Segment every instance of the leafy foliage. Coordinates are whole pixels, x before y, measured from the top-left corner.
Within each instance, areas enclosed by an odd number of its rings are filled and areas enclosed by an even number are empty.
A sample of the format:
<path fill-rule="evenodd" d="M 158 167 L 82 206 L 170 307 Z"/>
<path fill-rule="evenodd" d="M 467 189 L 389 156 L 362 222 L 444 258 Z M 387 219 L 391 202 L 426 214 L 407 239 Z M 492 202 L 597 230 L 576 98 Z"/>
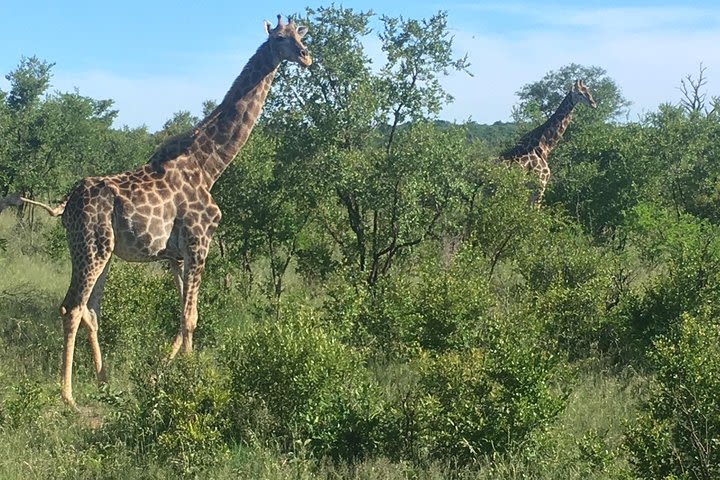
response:
<path fill-rule="evenodd" d="M 639 235 L 637 243 L 649 264 L 660 270 L 659 274 L 648 284 L 644 295 L 636 302 L 627 303 L 627 311 L 637 339 L 647 342 L 668 332 L 684 313 L 694 315 L 708 308 L 713 311 L 720 295 L 717 287 L 720 274 L 720 241 L 718 227 L 688 215 L 677 217 L 669 211 L 646 205 L 640 205 L 633 214 L 634 235 Z"/>
<path fill-rule="evenodd" d="M 250 435 L 259 435 L 261 439 L 276 438 L 287 450 L 307 446 L 319 455 L 347 458 L 361 457 L 374 451 L 380 434 L 379 425 L 384 409 L 375 386 L 367 376 L 356 354 L 342 344 L 313 318 L 312 312 L 299 311 L 291 314 L 281 322 L 257 324 L 238 340 L 229 352 L 228 361 L 232 382 L 233 438 L 239 441 L 250 441 Z"/>
<path fill-rule="evenodd" d="M 26 378 L 16 385 L 11 388 L 11 393 L 4 398 L 0 404 L 0 429 L 8 429 L 13 430 L 23 426 L 32 425 L 39 420 L 43 412 L 47 408 L 49 401 L 49 397 L 45 390 L 38 382 L 30 380 Z"/>
<path fill-rule="evenodd" d="M 227 448 L 224 438 L 228 422 L 227 410 L 230 400 L 227 373 L 219 367 L 214 359 L 205 355 L 190 355 L 180 357 L 169 365 L 165 365 L 152 356 L 146 358 L 147 363 L 139 365 L 133 373 L 133 381 L 135 385 L 134 398 L 126 399 L 107 396 L 107 400 L 120 405 L 109 422 L 103 426 L 102 435 L 111 443 L 119 441 L 138 454 L 145 455 L 172 466 L 175 471 L 183 475 L 196 474 L 211 465 L 222 460 Z"/>
<path fill-rule="evenodd" d="M 54 288 L 24 287 L 26 264 L 66 271 L 67 253 L 60 223 L 32 224 L 32 209 L 1 220 L 1 269 L 12 273 L 0 278 L 0 411 L 0 477 L 9 463 L 20 477 L 204 477 L 213 478 L 382 476 L 388 470 L 403 478 L 628 478 L 630 461 L 635 475 L 650 478 L 717 477 L 718 312 L 720 275 L 718 231 L 718 112 L 705 102 L 705 79 L 683 81 L 681 106 L 666 104 L 635 122 L 623 118 L 628 103 L 603 68 L 569 64 L 520 89 L 512 123 L 454 125 L 434 118 L 450 97 L 441 86 L 444 74 L 468 69 L 465 58 L 456 58 L 445 11 L 424 19 L 393 17 L 331 6 L 306 10 L 307 43 L 315 61 L 308 70 L 282 65 L 255 133 L 212 191 L 225 214 L 207 263 L 200 298 L 196 353 L 166 364 L 160 354 L 177 332 L 180 305 L 170 276 L 161 266 L 113 265 L 106 285 L 100 335 L 115 390 L 102 390 L 76 420 L 59 409 L 51 394 L 61 345 Z M 0 91 L 0 191 L 56 200 L 80 177 L 122 171 L 146 161 L 155 145 L 198 122 L 189 112 L 177 112 L 159 132 L 114 127 L 113 101 L 50 91 L 53 63 L 25 57 L 7 77 L 10 91 Z M 587 82 L 599 107 L 579 110 L 550 163 L 553 174 L 542 209 L 529 208 L 526 191 L 534 182 L 520 169 L 497 165 L 497 153 L 517 132 L 548 117 L 578 77 Z M 89 358 L 80 358 L 77 389 L 89 388 Z M 371 63 L 366 39 L 376 36 L 380 63 Z M 612 384 L 612 394 L 595 396 L 598 377 Z M 617 447 L 626 429 L 626 450 Z M 638 418 L 624 427 L 618 418 Z"/>
<path fill-rule="evenodd" d="M 154 351 L 157 346 L 163 344 L 157 340 L 163 338 L 170 339 L 177 331 L 180 315 L 180 306 L 170 273 L 149 270 L 147 265 L 116 262 L 111 268 L 106 283 L 100 323 L 101 327 L 99 338 L 104 353 L 112 356 L 117 355 L 126 360 L 137 359 L 139 353 L 147 350 Z"/>
<path fill-rule="evenodd" d="M 630 427 L 627 444 L 632 456 L 633 468 L 637 475 L 646 478 L 714 478 L 720 474 L 720 450 L 716 447 L 720 441 L 720 406 L 717 395 L 720 382 L 720 325 L 715 317 L 702 313 L 696 316 L 685 314 L 668 335 L 658 340 L 653 358 L 657 374 L 652 386 L 651 394 L 634 426 Z"/>
<path fill-rule="evenodd" d="M 531 432 L 544 426 L 555 417 L 562 407 L 562 399 L 552 394 L 549 387 L 550 371 L 547 360 L 532 352 L 532 347 L 514 343 L 508 349 L 503 340 L 491 349 L 473 349 L 463 352 L 450 352 L 426 361 L 420 372 L 420 388 L 428 396 L 423 407 L 432 413 L 427 414 L 429 421 L 427 433 L 431 455 L 437 458 L 452 458 L 462 463 L 472 462 L 484 454 L 501 453 L 518 445 L 527 439 Z"/>
<path fill-rule="evenodd" d="M 276 138 L 287 139 L 287 148 L 281 148 L 289 160 L 306 159 L 293 168 L 294 178 L 313 186 L 313 204 L 303 201 L 300 205 L 314 208 L 318 223 L 323 226 L 342 254 L 347 265 L 353 265 L 373 286 L 388 271 L 399 253 L 420 243 L 431 234 L 443 206 L 443 198 L 427 198 L 427 193 L 416 189 L 437 172 L 440 158 L 458 158 L 458 151 L 442 152 L 442 146 L 457 149 L 458 142 L 446 143 L 436 137 L 421 144 L 422 149 L 408 154 L 406 147 L 435 131 L 429 128 L 409 129 L 403 141 L 399 136 L 404 122 L 420 120 L 426 114 L 435 115 L 448 98 L 438 79 L 450 71 L 466 69 L 466 60 L 452 58 L 452 40 L 447 31 L 446 14 L 441 12 L 424 21 L 380 17 L 384 28 L 378 36 L 387 59 L 379 74 L 372 72 L 360 38 L 370 33 L 369 21 L 373 14 L 332 7 L 308 10 L 310 29 L 307 45 L 317 59 L 309 69 L 310 74 L 295 75 L 292 83 L 283 83 L 268 99 L 269 125 Z M 275 113 L 289 106 L 296 106 L 298 111 L 288 115 Z M 337 201 L 342 205 L 343 212 L 334 208 Z M 435 168 L 424 168 L 423 163 L 432 164 Z M 410 168 L 410 160 L 420 168 Z"/>

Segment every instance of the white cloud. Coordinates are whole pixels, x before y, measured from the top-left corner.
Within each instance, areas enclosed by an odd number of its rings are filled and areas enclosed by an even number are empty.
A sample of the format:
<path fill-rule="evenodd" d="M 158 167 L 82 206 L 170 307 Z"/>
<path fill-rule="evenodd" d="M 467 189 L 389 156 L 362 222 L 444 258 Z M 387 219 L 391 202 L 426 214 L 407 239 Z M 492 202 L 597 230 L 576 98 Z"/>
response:
<path fill-rule="evenodd" d="M 203 100 L 221 97 L 225 91 L 212 80 L 204 76 L 199 76 L 195 79 L 188 77 L 157 76 L 153 77 L 135 77 L 123 76 L 109 72 L 91 71 L 89 72 L 57 72 L 54 78 L 53 85 L 57 91 L 70 91 L 77 88 L 80 94 L 97 99 L 113 99 L 115 109 L 119 111 L 115 126 L 119 127 L 124 126 L 135 127 L 146 125 L 150 131 L 158 130 L 176 111 L 187 110 L 199 116 Z M 229 87 L 230 81 L 224 88 Z"/>
<path fill-rule="evenodd" d="M 720 29 L 703 28 L 689 29 L 684 26 L 693 22 L 704 25 L 718 21 L 720 11 L 686 9 L 611 9 L 576 12 L 551 22 L 555 24 L 587 25 L 587 28 L 551 28 L 512 32 L 481 34 L 465 31 L 455 33 L 455 49 L 460 55 L 467 51 L 475 77 L 454 74 L 443 83 L 457 101 L 443 111 L 442 118 L 462 120 L 472 115 L 473 119 L 482 123 L 509 119 L 512 107 L 517 101 L 515 94 L 523 85 L 539 80 L 547 73 L 570 63 L 603 67 L 617 83 L 625 97 L 632 102 L 630 120 L 635 120 L 640 114 L 656 110 L 658 105 L 665 102 L 677 103 L 680 99 L 680 80 L 689 74 L 697 78 L 700 62 L 706 67 L 708 95 L 720 95 Z M 673 20 L 673 15 L 680 15 L 680 21 Z"/>
<path fill-rule="evenodd" d="M 584 8 L 575 3 L 572 7 L 550 8 L 545 13 L 534 5 L 509 1 L 500 3 L 445 4 L 439 7 L 450 11 L 449 25 L 453 30 L 456 55 L 468 53 L 473 77 L 456 72 L 442 82 L 456 101 L 444 109 L 440 118 L 461 121 L 469 118 L 484 123 L 510 119 L 517 92 L 526 84 L 539 80 L 547 73 L 570 63 L 603 67 L 617 83 L 625 97 L 632 102 L 630 120 L 643 113 L 656 110 L 659 103 L 680 101 L 679 81 L 689 74 L 696 76 L 701 61 L 706 68 L 708 95 L 720 95 L 720 9 L 683 7 L 639 8 Z M 53 89 L 68 92 L 77 87 L 81 94 L 100 99 L 112 98 L 120 114 L 115 126 L 127 125 L 133 127 L 145 124 L 152 131 L 159 129 L 177 111 L 186 110 L 200 116 L 202 101 L 209 99 L 220 100 L 253 51 L 247 50 L 232 53 L 212 52 L 201 58 L 196 51 L 194 58 L 182 58 L 183 64 L 175 71 L 168 70 L 161 75 L 143 76 L 115 71 L 68 71 L 60 63 L 54 68 Z M 499 27 L 486 31 L 472 31 L 468 18 L 483 19 L 485 13 L 516 16 L 533 25 L 528 29 L 504 30 Z M 380 43 L 373 37 L 366 41 L 366 53 L 375 58 L 376 68 L 382 64 Z M 7 82 L 0 78 L 0 88 L 7 89 Z M 228 44 L 241 45 L 241 38 Z M 506 25 L 514 24 L 505 18 Z"/>
<path fill-rule="evenodd" d="M 247 50 L 233 53 L 215 52 L 204 57 L 186 58 L 184 64 L 178 66 L 176 71 L 170 71 L 161 75 L 130 75 L 107 70 L 79 71 L 62 70 L 55 66 L 52 82 L 52 90 L 61 92 L 77 90 L 82 95 L 97 99 L 112 99 L 118 114 L 115 123 L 116 127 L 128 126 L 132 128 L 146 125 L 151 132 L 158 130 L 177 112 L 185 110 L 197 116 L 202 116 L 202 103 L 206 100 L 220 101 L 253 52 Z M 191 68 L 194 61 L 196 68 Z"/>

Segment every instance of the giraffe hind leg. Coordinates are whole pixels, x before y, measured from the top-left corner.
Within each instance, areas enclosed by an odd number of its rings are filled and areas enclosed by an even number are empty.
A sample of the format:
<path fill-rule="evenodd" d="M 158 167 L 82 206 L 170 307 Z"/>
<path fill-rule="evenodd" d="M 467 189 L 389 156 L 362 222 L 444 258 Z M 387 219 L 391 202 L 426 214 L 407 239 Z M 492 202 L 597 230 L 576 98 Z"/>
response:
<path fill-rule="evenodd" d="M 91 225 L 89 221 L 68 226 L 68 242 L 71 250 L 72 272 L 70 285 L 60 311 L 63 316 L 64 340 L 62 374 L 62 387 L 61 396 L 66 403 L 75 407 L 72 391 L 72 371 L 76 336 L 81 322 L 87 327 L 93 361 L 95 365 L 97 377 L 100 382 L 104 375 L 100 349 L 97 337 L 100 298 L 114 242 L 113 234 L 108 215 L 105 219 L 101 218 Z"/>
<path fill-rule="evenodd" d="M 95 259 L 94 268 L 85 268 L 72 277 L 78 278 L 79 282 L 72 282 L 62 309 L 65 311 L 63 324 L 64 330 L 64 346 L 62 376 L 62 399 L 71 406 L 75 405 L 72 393 L 72 371 L 76 336 L 81 322 L 88 328 L 88 338 L 90 342 L 92 356 L 99 382 L 104 374 L 100 349 L 97 337 L 97 313 L 88 307 L 88 302 L 93 290 L 109 259 L 109 255 L 103 259 Z"/>
<path fill-rule="evenodd" d="M 90 295 L 83 317 L 83 322 L 86 327 L 93 361 L 95 368 L 98 385 L 107 384 L 107 376 L 104 367 L 98 339 L 98 334 L 100 314 L 100 304 L 107 275 L 111 262 L 108 260 L 104 267 L 95 284 Z"/>

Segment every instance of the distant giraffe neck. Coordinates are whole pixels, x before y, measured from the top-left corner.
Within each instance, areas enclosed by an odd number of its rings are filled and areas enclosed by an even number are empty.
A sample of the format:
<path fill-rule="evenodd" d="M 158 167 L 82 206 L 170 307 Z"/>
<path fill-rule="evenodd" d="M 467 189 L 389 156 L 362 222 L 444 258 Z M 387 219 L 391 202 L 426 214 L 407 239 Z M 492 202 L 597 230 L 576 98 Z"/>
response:
<path fill-rule="evenodd" d="M 552 150 L 557 144 L 567 128 L 572 118 L 574 106 L 570 92 L 563 100 L 553 115 L 539 128 L 540 134 L 538 138 L 538 145 L 546 158 Z"/>
<path fill-rule="evenodd" d="M 204 173 L 206 183 L 210 188 L 233 160 L 247 140 L 262 109 L 280 61 L 275 58 L 267 41 L 256 52 L 236 79 L 222 101 L 195 129 L 194 139 L 189 151 Z"/>
<path fill-rule="evenodd" d="M 563 100 L 557 109 L 546 122 L 521 137 L 514 146 L 504 152 L 500 156 L 501 159 L 518 162 L 525 166 L 528 161 L 535 157 L 539 157 L 546 159 L 564 133 L 571 121 L 574 105 L 571 92 Z"/>

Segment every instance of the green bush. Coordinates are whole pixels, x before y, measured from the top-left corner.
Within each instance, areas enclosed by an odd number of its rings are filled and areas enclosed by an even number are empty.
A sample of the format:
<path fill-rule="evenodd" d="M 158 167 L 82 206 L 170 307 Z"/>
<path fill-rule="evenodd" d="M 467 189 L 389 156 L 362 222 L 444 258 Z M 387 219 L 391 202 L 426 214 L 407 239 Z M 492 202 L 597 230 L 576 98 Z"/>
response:
<path fill-rule="evenodd" d="M 233 346 L 227 356 L 232 378 L 233 418 L 233 438 L 238 442 L 248 441 L 252 437 L 279 442 L 283 448 L 308 447 L 317 455 L 344 458 L 361 457 L 375 450 L 380 438 L 380 426 L 383 409 L 377 388 L 360 362 L 360 357 L 340 342 L 332 332 L 315 319 L 312 312 L 300 310 L 289 312 L 276 322 L 254 324 Z"/>
<path fill-rule="evenodd" d="M 142 355 L 147 351 L 155 351 L 158 346 L 168 346 L 178 330 L 181 310 L 179 300 L 170 273 L 162 271 L 155 265 L 148 265 L 118 261 L 112 264 L 106 283 L 102 302 L 99 338 L 104 354 L 116 356 L 127 361 Z"/>
<path fill-rule="evenodd" d="M 10 392 L 0 403 L 0 428 L 5 429 L 13 429 L 32 424 L 38 421 L 50 402 L 50 398 L 48 394 L 39 382 L 24 379 L 11 387 Z"/>
<path fill-rule="evenodd" d="M 488 329 L 491 309 L 496 299 L 491 295 L 484 259 L 475 251 L 468 249 L 459 253 L 449 266 L 441 266 L 434 263 L 425 265 L 420 275 L 419 281 L 413 286 L 408 299 L 411 303 L 411 310 L 415 317 L 413 333 L 418 344 L 424 349 L 438 352 L 467 349 L 482 343 L 485 336 L 490 333 Z"/>
<path fill-rule="evenodd" d="M 58 320 L 57 306 L 59 300 L 56 293 L 34 287 L 27 284 L 17 285 L 11 290 L 0 290 L 0 348 L 17 371 L 31 372 L 39 370 L 55 374 L 58 364 L 58 354 L 62 347 L 61 327 Z M 22 359 L 19 363 L 13 359 Z"/>
<path fill-rule="evenodd" d="M 631 460 L 635 473 L 642 478 L 720 478 L 720 370 L 720 321 L 715 317 L 704 315 L 692 316 L 684 314 L 671 333 L 656 342 L 656 351 L 651 356 L 653 364 L 657 371 L 649 399 L 642 408 L 642 414 L 629 429 L 626 444 L 632 456 Z"/>
<path fill-rule="evenodd" d="M 180 474 L 194 474 L 222 460 L 228 452 L 225 436 L 228 430 L 228 409 L 230 401 L 229 375 L 210 355 L 197 354 L 181 355 L 168 364 L 156 358 L 151 358 L 133 370 L 132 378 L 134 386 L 133 397 L 106 397 L 114 407 L 109 420 L 103 427 L 103 434 L 107 443 L 114 444 L 118 442 L 137 454 L 147 456 L 164 464 L 170 464 Z"/>
<path fill-rule="evenodd" d="M 357 285 L 350 282 L 331 286 L 328 291 L 329 299 L 325 304 L 324 313 L 327 323 L 332 324 L 343 342 L 362 354 L 364 358 L 386 361 L 413 356 L 418 348 L 415 331 L 417 318 L 414 314 L 410 298 L 412 285 L 406 276 L 391 277 L 382 277 L 372 289 L 363 284 Z"/>
<path fill-rule="evenodd" d="M 626 305 L 625 312 L 636 340 L 643 349 L 648 347 L 655 339 L 663 337 L 675 326 L 684 312 L 694 315 L 708 308 L 715 312 L 720 298 L 720 227 L 687 215 L 677 215 L 669 210 L 650 205 L 640 205 L 628 215 L 627 223 L 630 237 L 634 242 L 652 274 L 643 292 Z"/>
<path fill-rule="evenodd" d="M 495 349 L 478 349 L 445 353 L 435 358 L 425 356 L 421 363 L 418 386 L 425 397 L 419 407 L 429 410 L 420 415 L 428 421 L 423 441 L 428 442 L 428 451 L 433 458 L 467 464 L 478 460 L 484 455 L 506 452 L 518 446 L 537 430 L 542 429 L 561 412 L 565 399 L 552 391 L 550 384 L 552 369 L 551 362 L 538 351 L 506 337 Z"/>
<path fill-rule="evenodd" d="M 528 310 L 528 315 L 535 317 L 542 323 L 547 343 L 571 361 L 590 357 L 603 352 L 612 342 L 611 338 L 621 336 L 608 312 L 615 291 L 613 282 L 614 264 L 609 251 L 593 245 L 577 225 L 569 224 L 559 215 L 545 225 L 543 233 L 525 246 L 517 259 L 524 282 L 520 288 L 518 305 Z"/>
<path fill-rule="evenodd" d="M 447 265 L 440 265 L 432 261 L 423 262 L 416 277 L 405 275 L 381 278 L 374 287 L 341 285 L 331 290 L 331 301 L 327 303 L 326 314 L 329 322 L 341 329 L 343 341 L 367 354 L 369 358 L 382 361 L 405 360 L 414 358 L 422 348 L 439 352 L 449 350 L 470 348 L 480 342 L 488 334 L 490 310 L 496 300 L 490 290 L 484 257 L 476 250 L 468 249 L 459 253 L 454 261 Z"/>

